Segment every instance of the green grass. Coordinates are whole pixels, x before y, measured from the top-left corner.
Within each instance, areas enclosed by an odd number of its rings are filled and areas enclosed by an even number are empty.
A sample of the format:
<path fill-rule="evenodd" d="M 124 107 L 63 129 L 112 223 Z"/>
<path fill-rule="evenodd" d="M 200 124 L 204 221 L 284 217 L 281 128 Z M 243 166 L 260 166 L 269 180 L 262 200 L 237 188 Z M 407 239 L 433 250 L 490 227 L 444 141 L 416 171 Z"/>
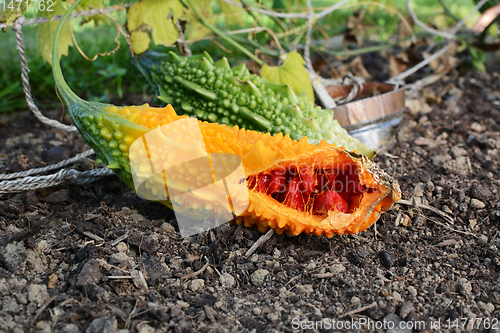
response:
<path fill-rule="evenodd" d="M 109 56 L 101 56 L 92 62 L 84 59 L 75 47 L 70 48 L 68 56 L 62 56 L 63 71 L 66 79 L 71 88 L 81 97 L 103 102 L 120 101 L 128 102 L 130 96 L 142 96 L 146 91 L 146 84 L 137 79 L 137 74 L 131 63 L 131 57 L 124 37 L 120 38 L 121 47 L 114 53 Z M 14 33 L 10 30 L 0 36 L 4 50 L 0 64 L 0 112 L 13 112 L 27 108 L 21 83 L 21 76 L 20 63 Z M 33 26 L 23 26 L 24 40 L 30 73 L 29 74 L 33 97 L 38 105 L 42 110 L 52 108 L 60 105 L 55 92 L 55 85 L 50 64 L 43 62 L 37 51 L 37 29 Z M 86 26 L 75 29 L 75 36 L 81 49 L 90 57 L 99 52 L 105 52 L 113 50 L 116 46 L 114 39 L 116 35 L 116 29 L 114 25 L 101 25 L 97 27 L 87 24 Z"/>

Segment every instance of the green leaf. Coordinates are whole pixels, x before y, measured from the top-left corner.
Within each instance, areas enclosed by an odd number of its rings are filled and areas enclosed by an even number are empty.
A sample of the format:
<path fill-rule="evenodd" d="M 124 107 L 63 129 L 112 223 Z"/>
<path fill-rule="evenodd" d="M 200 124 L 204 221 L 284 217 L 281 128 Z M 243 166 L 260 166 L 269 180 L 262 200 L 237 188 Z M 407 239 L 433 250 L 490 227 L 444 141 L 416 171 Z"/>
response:
<path fill-rule="evenodd" d="M 242 26 L 244 22 L 243 17 L 245 15 L 246 11 L 244 8 L 238 7 L 219 0 L 218 2 L 222 12 L 224 15 L 228 24 L 230 23 L 234 23 L 239 25 Z M 240 0 L 237 0 L 233 2 L 235 2 L 239 4 L 242 4 Z"/>
<path fill-rule="evenodd" d="M 151 39 L 151 37 L 148 31 L 142 31 L 138 30 L 131 33 L 131 41 L 133 49 L 135 54 L 141 54 L 148 50 L 150 45 Z"/>
<path fill-rule="evenodd" d="M 211 30 L 193 16 L 192 14 L 188 13 L 186 18 L 190 23 L 187 29 L 187 35 L 189 40 L 194 40 L 203 38 L 211 32 Z M 198 7 L 198 12 L 211 24 L 215 24 L 215 17 L 213 11 L 211 7 L 211 0 L 201 0 L 196 2 L 196 6 Z"/>
<path fill-rule="evenodd" d="M 291 87 L 295 94 L 299 95 L 304 92 L 308 97 L 309 101 L 314 102 L 314 95 L 309 76 L 304 66 L 305 62 L 301 55 L 296 52 L 291 52 L 287 54 L 284 64 L 280 66 L 271 67 L 266 64 L 263 65 L 261 69 L 261 77 L 265 78 L 269 82 L 281 84 L 287 84 Z"/>
<path fill-rule="evenodd" d="M 38 16 L 41 17 L 47 17 L 49 21 L 43 24 L 39 24 L 38 31 L 38 36 L 37 40 L 38 44 L 38 50 L 45 62 L 51 63 L 52 57 L 52 47 L 55 31 L 60 21 L 49 22 L 54 15 L 63 15 L 66 11 L 64 4 L 60 1 L 54 1 L 54 5 L 51 7 L 51 11 L 47 11 L 47 6 L 44 11 L 39 11 Z M 67 55 L 69 47 L 73 45 L 71 34 L 69 28 L 69 23 L 66 23 L 62 29 L 59 41 L 59 60 L 62 55 Z"/>
<path fill-rule="evenodd" d="M 0 23 L 6 23 L 10 27 L 17 18 L 21 16 L 23 12 L 27 11 L 27 2 L 9 2 L 6 0 L 0 2 Z M 5 28 L 3 30 L 5 31 L 9 28 Z"/>
<path fill-rule="evenodd" d="M 108 17 L 104 15 L 100 14 L 95 14 L 97 15 L 88 16 L 84 17 L 84 19 L 82 23 L 82 25 L 88 22 L 93 21 L 95 26 L 98 26 L 100 22 L 102 22 L 107 25 L 109 25 L 110 21 Z M 80 3 L 81 10 L 86 10 L 92 8 L 92 9 L 105 8 L 105 6 L 103 2 L 103 0 L 85 0 Z"/>
<path fill-rule="evenodd" d="M 127 28 L 131 35 L 132 44 L 134 52 L 138 54 L 142 53 L 146 50 L 145 45 L 149 46 L 151 38 L 148 33 L 151 32 L 152 37 L 157 45 L 169 46 L 175 43 L 179 36 L 179 32 L 174 23 L 181 18 L 184 12 L 184 8 L 179 0 L 137 0 L 129 9 L 127 15 Z"/>

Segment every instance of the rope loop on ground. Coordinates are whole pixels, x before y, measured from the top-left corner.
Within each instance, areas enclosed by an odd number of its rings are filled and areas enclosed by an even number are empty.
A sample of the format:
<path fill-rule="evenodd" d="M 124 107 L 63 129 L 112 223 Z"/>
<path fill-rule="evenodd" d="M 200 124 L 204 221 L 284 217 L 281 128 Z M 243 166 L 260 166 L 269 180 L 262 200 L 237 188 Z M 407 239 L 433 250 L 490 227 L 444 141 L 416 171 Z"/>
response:
<path fill-rule="evenodd" d="M 88 171 L 80 172 L 73 169 L 62 169 L 55 174 L 33 177 L 29 176 L 16 180 L 0 181 L 0 194 L 20 192 L 62 185 L 82 185 L 90 183 L 103 176 L 113 175 L 112 170 L 107 168 L 100 168 Z"/>
<path fill-rule="evenodd" d="M 61 168 L 69 164 L 73 163 L 94 153 L 92 149 L 88 150 L 73 157 L 48 166 L 10 174 L 0 174 L 0 189 L 0 193 L 13 193 L 50 187 L 65 184 L 87 184 L 103 176 L 114 174 L 111 169 L 105 168 L 101 168 L 83 172 L 72 169 L 63 169 L 54 174 L 34 177 L 29 175 L 37 174 Z M 13 22 L 12 28 L 16 36 L 17 48 L 20 56 L 21 78 L 26 101 L 30 109 L 40 122 L 60 130 L 67 132 L 72 132 L 77 130 L 75 126 L 65 125 L 56 120 L 51 119 L 44 116 L 35 104 L 31 94 L 31 87 L 29 81 L 29 68 L 27 62 L 23 38 L 22 27 L 25 23 L 25 17 L 22 15 Z"/>

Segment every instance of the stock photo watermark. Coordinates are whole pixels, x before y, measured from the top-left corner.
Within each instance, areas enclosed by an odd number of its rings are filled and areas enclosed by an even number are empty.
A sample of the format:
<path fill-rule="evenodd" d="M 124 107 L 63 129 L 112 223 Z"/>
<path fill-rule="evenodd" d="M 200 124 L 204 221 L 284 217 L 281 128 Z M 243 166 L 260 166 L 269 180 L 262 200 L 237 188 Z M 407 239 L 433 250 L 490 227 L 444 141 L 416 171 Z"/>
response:
<path fill-rule="evenodd" d="M 341 330 L 345 331 L 354 330 L 382 331 L 391 330 L 438 331 L 456 329 L 469 331 L 474 330 L 495 330 L 500 329 L 499 318 L 470 318 L 466 317 L 462 318 L 444 320 L 440 319 L 427 321 L 422 320 L 414 321 L 404 321 L 385 320 L 374 320 L 364 317 L 352 318 L 349 320 L 339 320 L 331 318 L 325 318 L 318 321 L 302 320 L 298 318 L 293 318 L 291 322 L 292 329 L 297 330 Z"/>
<path fill-rule="evenodd" d="M 45 11 L 50 12 L 54 11 L 53 7 L 55 2 L 52 0 L 0 0 L 0 8 L 4 11 L 8 11 L 6 10 L 21 12 L 25 10 L 38 11 Z"/>
<path fill-rule="evenodd" d="M 157 128 L 138 138 L 130 147 L 129 154 L 134 185 L 138 195 L 148 200 L 163 201 L 170 199 L 179 227 L 182 236 L 187 237 L 216 227 L 231 220 L 246 210 L 249 205 L 249 201 L 246 178 L 241 158 L 235 154 L 223 153 L 216 153 L 208 154 L 205 146 L 197 118 L 185 118 Z"/>

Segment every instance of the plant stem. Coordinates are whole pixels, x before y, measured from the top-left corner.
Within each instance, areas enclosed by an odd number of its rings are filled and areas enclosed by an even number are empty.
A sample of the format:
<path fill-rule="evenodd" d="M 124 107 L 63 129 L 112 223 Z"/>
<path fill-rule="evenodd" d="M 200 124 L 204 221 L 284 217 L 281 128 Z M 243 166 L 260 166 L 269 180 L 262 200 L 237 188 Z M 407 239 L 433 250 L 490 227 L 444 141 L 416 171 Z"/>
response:
<path fill-rule="evenodd" d="M 323 51 L 319 46 L 311 45 L 316 51 L 319 51 L 330 55 L 343 57 L 344 56 L 350 56 L 359 55 L 372 52 L 380 51 L 397 45 L 401 43 L 412 39 L 412 36 L 406 38 L 398 40 L 392 43 L 372 46 L 351 50 L 347 49 L 348 50 L 337 51 L 324 49 Z M 469 34 L 461 34 L 456 36 L 456 40 L 459 41 L 469 39 L 476 36 Z M 421 33 L 416 35 L 418 37 L 425 36 L 429 36 L 429 34 Z"/>
<path fill-rule="evenodd" d="M 451 12 L 448 8 L 443 1 L 444 0 L 438 0 L 438 1 L 442 6 L 444 8 L 445 14 L 446 14 L 451 17 L 451 18 L 457 22 L 461 21 L 452 13 Z"/>
<path fill-rule="evenodd" d="M 237 36 L 236 35 L 232 37 L 238 42 L 243 44 L 247 44 L 254 47 L 259 50 L 260 53 L 272 56 L 278 58 L 279 58 L 280 54 L 280 52 L 269 49 L 252 40 L 243 37 Z"/>
<path fill-rule="evenodd" d="M 320 51 L 327 54 L 335 56 L 351 56 L 363 54 L 378 51 L 395 46 L 405 41 L 410 39 L 411 37 L 410 38 L 406 38 L 389 44 L 384 44 L 373 46 L 356 49 L 352 50 L 332 51 L 326 49 L 324 50 L 320 50 L 320 48 L 314 45 L 311 46 L 317 51 Z"/>
<path fill-rule="evenodd" d="M 191 0 L 181 0 L 187 7 L 191 9 L 198 18 L 200 22 L 224 40 L 242 52 L 255 61 L 260 65 L 264 65 L 263 61 L 257 57 L 247 49 L 237 42 L 232 38 L 221 30 L 209 23 L 198 11 L 196 7 L 191 4 Z"/>

